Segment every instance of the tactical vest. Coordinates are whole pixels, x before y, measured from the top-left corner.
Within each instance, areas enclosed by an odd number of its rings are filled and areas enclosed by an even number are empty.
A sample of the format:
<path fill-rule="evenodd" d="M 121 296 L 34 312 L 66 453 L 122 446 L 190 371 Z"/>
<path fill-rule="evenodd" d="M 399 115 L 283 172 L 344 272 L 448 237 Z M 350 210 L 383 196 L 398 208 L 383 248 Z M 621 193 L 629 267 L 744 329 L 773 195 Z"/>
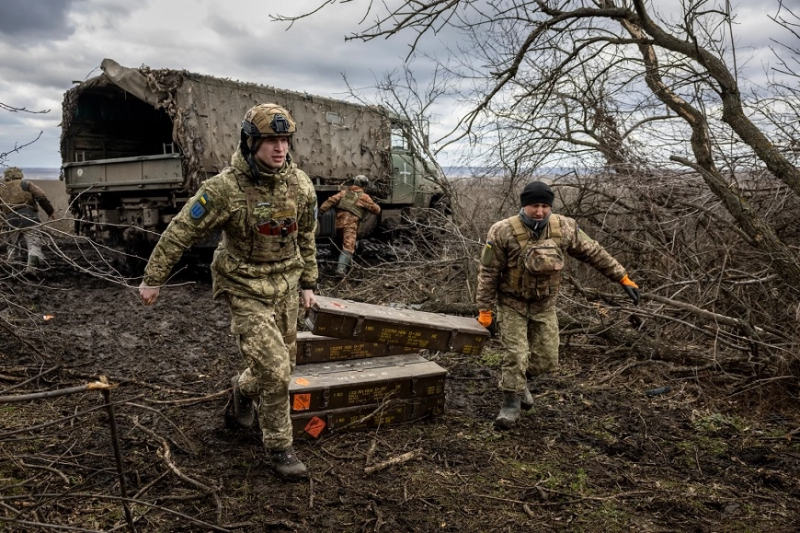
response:
<path fill-rule="evenodd" d="M 517 263 L 509 268 L 508 283 L 515 295 L 529 301 L 541 301 L 556 295 L 560 285 L 561 271 L 564 266 L 564 259 L 561 247 L 561 228 L 559 218 L 554 215 L 550 217 L 544 238 L 536 239 L 531 239 L 531 234 L 517 215 L 508 219 L 520 248 L 520 253 L 517 259 Z"/>
<path fill-rule="evenodd" d="M 339 202 L 337 207 L 354 215 L 361 221 L 365 215 L 365 210 L 357 205 L 358 200 L 363 193 L 363 192 L 348 190 Z"/>
<path fill-rule="evenodd" d="M 283 261 L 295 257 L 298 249 L 297 239 L 298 225 L 298 204 L 297 200 L 299 183 L 296 173 L 290 171 L 286 180 L 286 190 L 278 184 L 272 192 L 264 192 L 265 186 L 260 190 L 252 185 L 247 177 L 237 175 L 237 180 L 245 196 L 247 211 L 245 225 L 245 239 L 226 239 L 225 244 L 231 253 L 250 262 L 263 263 Z"/>
<path fill-rule="evenodd" d="M 0 198 L 2 198 L 0 205 L 3 213 L 7 213 L 11 211 L 19 211 L 20 209 L 27 208 L 34 212 L 38 211 L 35 199 L 31 193 L 24 190 L 28 187 L 22 185 L 25 180 L 16 180 L 0 183 Z"/>

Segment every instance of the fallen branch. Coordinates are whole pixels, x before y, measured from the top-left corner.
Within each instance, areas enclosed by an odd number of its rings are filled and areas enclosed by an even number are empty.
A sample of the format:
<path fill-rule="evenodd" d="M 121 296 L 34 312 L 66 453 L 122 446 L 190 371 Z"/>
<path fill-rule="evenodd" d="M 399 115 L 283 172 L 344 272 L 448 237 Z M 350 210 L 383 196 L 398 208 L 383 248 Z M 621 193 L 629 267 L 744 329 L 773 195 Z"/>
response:
<path fill-rule="evenodd" d="M 110 390 L 116 388 L 117 385 L 106 384 L 99 382 L 95 382 L 84 385 L 73 387 L 23 395 L 4 396 L 0 397 L 0 403 L 13 403 L 20 402 L 53 398 L 81 392 L 100 390 Z"/>
<path fill-rule="evenodd" d="M 364 470 L 365 474 L 371 474 L 375 472 L 383 470 L 389 467 L 407 462 L 415 458 L 419 451 L 420 450 L 413 450 L 411 451 L 395 457 L 388 460 L 371 466 L 367 466 Z"/>
<path fill-rule="evenodd" d="M 37 380 L 50 373 L 61 368 L 61 365 L 57 365 L 42 372 L 37 375 L 16 384 L 1 391 L 0 392 L 5 393 L 18 388 L 22 387 L 31 382 Z M 9 376 L 10 379 L 16 380 L 16 378 Z"/>

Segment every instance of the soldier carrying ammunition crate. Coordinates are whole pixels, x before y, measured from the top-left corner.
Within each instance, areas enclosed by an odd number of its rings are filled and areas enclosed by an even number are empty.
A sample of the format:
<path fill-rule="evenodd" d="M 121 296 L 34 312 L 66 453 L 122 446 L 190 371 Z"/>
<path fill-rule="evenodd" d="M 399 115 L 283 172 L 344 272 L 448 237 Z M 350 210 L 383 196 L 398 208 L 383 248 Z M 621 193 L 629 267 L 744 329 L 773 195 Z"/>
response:
<path fill-rule="evenodd" d="M 525 186 L 520 196 L 521 208 L 518 214 L 494 224 L 490 229 L 480 260 L 476 300 L 479 311 L 478 323 L 488 328 L 494 320 L 492 310 L 497 302 L 497 319 L 500 326 L 500 338 L 505 350 L 499 386 L 503 393 L 503 404 L 494 424 L 499 429 L 509 429 L 519 420 L 521 407 L 529 411 L 533 406 L 533 398 L 528 388 L 526 375 L 536 376 L 554 370 L 558 364 L 559 331 L 555 305 L 566 254 L 593 267 L 612 281 L 620 283 L 635 305 L 639 302 L 638 286 L 630 280 L 624 267 L 598 243 L 581 230 L 572 218 L 552 213 L 554 193 L 548 185 L 538 180 Z"/>
<path fill-rule="evenodd" d="M 151 255 L 139 290 L 144 305 L 152 305 L 182 253 L 214 230 L 222 230 L 222 238 L 215 252 L 212 264 L 213 296 L 226 299 L 231 313 L 231 328 L 248 368 L 232 378 L 232 418 L 240 427 L 251 428 L 257 413 L 263 443 L 275 471 L 284 478 L 307 477 L 306 467 L 294 454 L 289 399 L 289 380 L 296 361 L 297 313 L 297 296 L 299 288 L 306 310 L 314 304 L 318 270 L 316 261 L 315 228 L 316 195 L 309 177 L 292 162 L 289 149 L 297 125 L 287 111 L 276 104 L 262 104 L 249 109 L 242 122 L 240 146 L 233 155 L 230 166 L 206 181 L 165 230 Z"/>

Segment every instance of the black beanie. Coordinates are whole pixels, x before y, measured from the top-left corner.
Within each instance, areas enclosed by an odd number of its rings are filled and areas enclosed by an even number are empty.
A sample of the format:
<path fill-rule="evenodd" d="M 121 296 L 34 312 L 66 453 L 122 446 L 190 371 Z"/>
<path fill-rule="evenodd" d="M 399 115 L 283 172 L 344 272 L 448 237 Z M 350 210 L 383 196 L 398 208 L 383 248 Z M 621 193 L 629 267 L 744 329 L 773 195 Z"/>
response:
<path fill-rule="evenodd" d="M 552 206 L 554 199 L 554 194 L 551 188 L 546 183 L 539 181 L 535 181 L 526 185 L 520 195 L 521 207 L 528 205 L 540 203 Z"/>

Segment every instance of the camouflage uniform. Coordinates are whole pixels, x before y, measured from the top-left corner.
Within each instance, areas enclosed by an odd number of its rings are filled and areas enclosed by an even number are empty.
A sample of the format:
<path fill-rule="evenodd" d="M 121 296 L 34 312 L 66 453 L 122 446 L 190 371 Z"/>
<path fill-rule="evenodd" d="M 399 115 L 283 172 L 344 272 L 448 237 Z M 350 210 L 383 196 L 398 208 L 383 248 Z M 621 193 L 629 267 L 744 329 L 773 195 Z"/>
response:
<path fill-rule="evenodd" d="M 316 197 L 311 180 L 289 160 L 275 174 L 260 168 L 260 184 L 253 185 L 247 162 L 238 149 L 228 168 L 206 181 L 166 229 L 152 253 L 145 271 L 144 283 L 149 286 L 161 286 L 185 250 L 214 230 L 221 228 L 223 235 L 212 262 L 213 296 L 227 299 L 232 317 L 231 330 L 237 337 L 239 346 L 249 368 L 239 377 L 239 387 L 246 396 L 257 399 L 257 410 L 265 448 L 269 450 L 288 449 L 292 443 L 288 390 L 290 374 L 295 364 L 298 287 L 311 290 L 317 282 L 316 246 L 314 241 Z"/>
<path fill-rule="evenodd" d="M 378 216 L 381 209 L 361 187 L 352 185 L 327 199 L 319 208 L 320 214 L 327 212 L 331 207 L 337 207 L 335 227 L 341 232 L 343 241 L 342 249 L 351 254 L 355 253 L 356 242 L 359 224 L 368 211 Z"/>
<path fill-rule="evenodd" d="M 479 309 L 492 309 L 497 301 L 497 314 L 501 341 L 506 348 L 499 387 L 506 392 L 522 393 L 526 387 L 526 373 L 537 375 L 556 369 L 558 362 L 559 333 L 555 305 L 566 254 L 588 264 L 613 281 L 620 281 L 626 274 L 625 269 L 599 244 L 579 229 L 575 220 L 565 216 L 551 214 L 548 223 L 538 239 L 521 221 L 519 215 L 497 222 L 490 228 L 480 265 L 476 298 Z M 518 233 L 523 240 L 528 237 L 524 252 L 520 246 Z"/>
<path fill-rule="evenodd" d="M 20 240 L 24 238 L 27 249 L 27 263 L 29 268 L 33 269 L 39 266 L 44 260 L 42 249 L 43 241 L 41 234 L 35 227 L 39 224 L 38 207 L 42 208 L 49 217 L 53 215 L 54 210 L 50 202 L 41 188 L 24 178 L 21 170 L 16 167 L 9 167 L 4 172 L 4 182 L 0 184 L 0 209 L 7 225 L 12 230 L 9 231 L 7 261 L 12 262 L 17 261 L 20 254 Z"/>

